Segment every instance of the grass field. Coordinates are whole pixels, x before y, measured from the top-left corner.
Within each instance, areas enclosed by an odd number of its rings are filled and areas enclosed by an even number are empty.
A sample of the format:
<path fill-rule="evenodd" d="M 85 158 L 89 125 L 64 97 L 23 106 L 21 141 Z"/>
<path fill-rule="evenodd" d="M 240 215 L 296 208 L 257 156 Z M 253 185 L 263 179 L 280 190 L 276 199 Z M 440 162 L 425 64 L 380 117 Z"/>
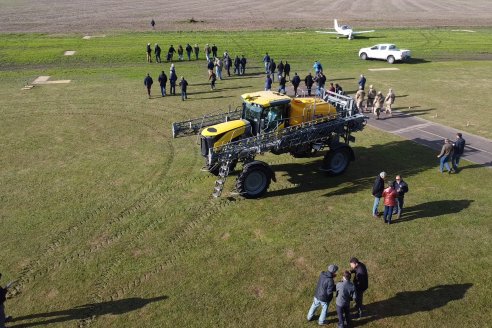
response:
<path fill-rule="evenodd" d="M 323 63 L 329 80 L 340 82 L 346 91 L 355 90 L 360 72 L 379 90 L 393 87 L 398 95 L 396 107 L 434 121 L 486 137 L 492 137 L 492 116 L 488 110 L 492 52 L 491 29 L 480 29 L 475 33 L 461 33 L 443 29 L 379 30 L 371 39 L 339 40 L 309 32 L 290 34 L 284 31 L 213 33 L 140 33 L 109 35 L 105 38 L 82 40 L 80 36 L 0 35 L 0 134 L 2 254 L 1 271 L 6 279 L 21 279 L 13 296 L 7 303 L 7 312 L 18 318 L 10 327 L 58 326 L 125 327 L 301 327 L 304 323 L 319 272 L 333 261 L 346 269 L 350 257 L 356 255 L 368 266 L 371 286 L 365 297 L 369 315 L 356 324 L 371 327 L 485 327 L 491 319 L 490 227 L 492 171 L 465 161 L 460 175 L 440 176 L 434 152 L 410 142 L 369 128 L 357 134 L 354 149 L 357 159 L 343 176 L 330 178 L 319 172 L 320 158 L 295 159 L 286 155 L 261 157 L 275 169 L 278 178 L 264 198 L 252 201 L 226 195 L 218 200 L 210 199 L 214 178 L 199 171 L 203 162 L 194 138 L 171 139 L 170 123 L 239 105 L 239 94 L 263 88 L 261 59 L 266 50 L 277 60 L 289 60 L 294 70 L 305 76 L 316 59 Z M 148 71 L 156 79 L 161 69 L 168 71 L 169 64 L 145 64 L 145 43 L 171 44 L 217 43 L 219 50 L 248 57 L 248 75 L 219 82 L 217 91 L 209 93 L 205 60 L 177 63 L 177 72 L 190 81 L 190 99 L 184 103 L 177 97 L 156 97 L 147 100 L 142 81 Z M 401 173 L 410 186 L 405 219 L 388 227 L 370 217 L 372 181 L 382 169 L 392 177 Z M 399 71 L 371 72 L 366 69 L 389 66 L 384 62 L 358 60 L 357 49 L 388 40 L 413 51 L 414 64 L 395 64 Z M 19 89 L 39 75 L 72 80 L 68 85 L 40 85 L 26 92 Z M 64 50 L 77 50 L 74 57 L 63 57 Z M 234 179 L 227 180 L 226 190 L 232 190 Z"/>

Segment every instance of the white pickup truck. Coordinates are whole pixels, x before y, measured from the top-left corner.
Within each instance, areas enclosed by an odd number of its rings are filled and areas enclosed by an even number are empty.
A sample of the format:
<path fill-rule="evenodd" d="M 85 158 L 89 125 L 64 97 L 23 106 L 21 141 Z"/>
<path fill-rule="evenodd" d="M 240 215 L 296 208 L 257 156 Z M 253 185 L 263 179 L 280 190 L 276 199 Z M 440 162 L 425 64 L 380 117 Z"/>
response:
<path fill-rule="evenodd" d="M 409 59 L 411 56 L 411 50 L 401 50 L 397 48 L 394 44 L 379 44 L 374 46 L 366 48 L 359 49 L 359 56 L 362 60 L 371 59 L 380 59 L 385 60 L 392 65 L 395 61 L 403 61 Z"/>

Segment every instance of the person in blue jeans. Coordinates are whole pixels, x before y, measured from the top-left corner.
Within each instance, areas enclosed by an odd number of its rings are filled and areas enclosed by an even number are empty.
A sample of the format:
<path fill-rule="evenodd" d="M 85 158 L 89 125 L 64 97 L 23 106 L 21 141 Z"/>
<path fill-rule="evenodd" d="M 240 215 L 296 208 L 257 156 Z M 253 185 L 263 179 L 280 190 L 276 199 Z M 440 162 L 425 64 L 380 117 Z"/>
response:
<path fill-rule="evenodd" d="M 326 317 L 329 304 L 333 298 L 333 294 L 336 288 L 334 281 L 334 279 L 338 270 L 338 266 L 334 264 L 330 264 L 327 269 L 327 271 L 322 271 L 320 274 L 317 285 L 315 291 L 315 295 L 311 306 L 308 312 L 307 316 L 307 320 L 311 321 L 317 308 L 321 306 L 321 312 L 318 321 L 318 325 L 324 325 Z"/>
<path fill-rule="evenodd" d="M 183 76 L 182 76 L 179 84 L 181 88 L 181 96 L 183 102 L 186 98 L 187 100 L 187 89 L 188 83 Z"/>
<path fill-rule="evenodd" d="M 384 180 L 386 177 L 386 173 L 383 171 L 377 176 L 373 186 L 372 193 L 374 197 L 374 201 L 373 205 L 372 212 L 373 217 L 378 218 L 378 214 L 379 214 L 378 208 L 380 201 L 380 199 L 384 190 L 384 184 L 385 186 Z"/>
<path fill-rule="evenodd" d="M 444 144 L 442 148 L 440 153 L 436 157 L 440 159 L 440 166 L 439 170 L 442 174 L 445 166 L 449 174 L 450 172 L 451 174 L 452 170 L 449 164 L 449 160 L 451 157 L 453 150 L 453 146 L 449 139 L 447 137 L 444 141 Z"/>
<path fill-rule="evenodd" d="M 452 165 L 452 166 L 455 172 L 456 170 L 457 172 L 460 159 L 464 152 L 465 142 L 466 144 L 465 139 L 464 140 L 461 133 L 457 133 L 456 137 L 456 141 L 453 144 Z"/>

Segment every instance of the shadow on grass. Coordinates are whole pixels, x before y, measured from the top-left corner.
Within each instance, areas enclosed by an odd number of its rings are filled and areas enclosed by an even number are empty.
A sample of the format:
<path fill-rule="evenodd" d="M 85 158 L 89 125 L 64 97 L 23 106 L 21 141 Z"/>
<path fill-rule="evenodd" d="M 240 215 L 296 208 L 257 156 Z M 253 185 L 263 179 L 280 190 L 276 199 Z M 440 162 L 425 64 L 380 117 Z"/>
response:
<path fill-rule="evenodd" d="M 408 64 L 421 64 L 430 63 L 431 61 L 421 58 L 412 58 L 405 62 Z"/>
<path fill-rule="evenodd" d="M 432 287 L 426 290 L 416 291 L 411 291 L 399 292 L 393 297 L 386 300 L 375 302 L 365 306 L 366 316 L 359 320 L 353 321 L 353 327 L 362 326 L 374 321 L 386 318 L 397 317 L 409 315 L 420 312 L 428 312 L 445 306 L 450 302 L 462 299 L 468 290 L 474 284 L 468 283 L 463 284 L 441 285 Z"/>
<path fill-rule="evenodd" d="M 409 140 L 402 140 L 369 147 L 353 147 L 356 159 L 344 174 L 338 176 L 330 177 L 324 172 L 319 170 L 322 164 L 322 157 L 307 163 L 291 163 L 276 165 L 272 165 L 272 169 L 279 174 L 287 176 L 288 181 L 297 187 L 268 191 L 264 197 L 275 197 L 331 188 L 336 190 L 327 192 L 324 196 L 329 197 L 357 193 L 362 190 L 367 190 L 367 195 L 371 198 L 371 187 L 377 174 L 382 171 L 386 171 L 392 180 L 398 173 L 406 179 L 431 168 L 437 168 L 438 164 L 433 151 L 422 147 Z"/>
<path fill-rule="evenodd" d="M 216 91 L 209 90 L 205 91 L 193 92 L 188 92 L 189 97 L 191 95 L 206 94 L 210 94 L 214 92 L 221 91 L 233 90 L 240 89 L 249 88 L 253 87 L 251 85 L 247 85 L 247 86 L 226 87 L 221 87 L 217 89 L 216 90 Z"/>
<path fill-rule="evenodd" d="M 417 219 L 422 219 L 438 217 L 438 216 L 458 213 L 467 208 L 475 201 L 469 200 L 464 199 L 462 200 L 441 200 L 418 204 L 407 208 L 404 207 L 403 212 L 401 219 L 395 221 L 392 223 L 400 223 L 410 221 Z"/>
<path fill-rule="evenodd" d="M 101 316 L 109 314 L 118 315 L 137 310 L 151 303 L 166 300 L 169 296 L 161 296 L 147 299 L 141 298 L 128 298 L 124 299 L 99 303 L 81 305 L 71 309 L 28 315 L 14 318 L 13 322 L 29 320 L 33 322 L 15 324 L 8 327 L 12 328 L 21 328 L 38 326 L 56 323 L 64 323 L 75 320 L 87 320 L 94 316 Z"/>
<path fill-rule="evenodd" d="M 420 109 L 415 109 L 415 107 L 413 107 L 410 109 L 409 109 L 406 107 L 397 107 L 392 110 L 399 110 L 400 113 L 404 115 L 401 116 L 411 116 L 409 117 L 417 116 L 421 116 L 429 113 L 436 110 L 436 108 Z"/>

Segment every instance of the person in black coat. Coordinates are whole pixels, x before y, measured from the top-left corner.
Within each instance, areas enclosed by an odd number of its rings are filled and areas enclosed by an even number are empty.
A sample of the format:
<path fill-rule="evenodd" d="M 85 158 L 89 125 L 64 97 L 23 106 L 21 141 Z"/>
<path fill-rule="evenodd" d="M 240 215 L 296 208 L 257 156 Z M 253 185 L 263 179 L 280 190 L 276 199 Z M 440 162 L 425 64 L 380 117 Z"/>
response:
<path fill-rule="evenodd" d="M 247 62 L 247 60 L 244 56 L 243 54 L 242 57 L 240 61 L 240 71 L 241 69 L 240 75 L 244 75 L 245 74 L 245 70 Z"/>
<path fill-rule="evenodd" d="M 182 75 L 181 80 L 179 83 L 181 90 L 181 96 L 183 102 L 186 98 L 187 100 L 187 89 L 188 83 Z"/>
<path fill-rule="evenodd" d="M 5 308 L 4 303 L 6 302 L 9 285 L 8 285 L 4 288 L 0 286 L 0 327 L 3 328 L 5 327 L 5 323 L 12 321 L 12 317 L 10 316 L 7 317 L 5 313 Z M 2 276 L 0 272 L 0 280 Z"/>
<path fill-rule="evenodd" d="M 239 56 L 236 56 L 234 62 L 234 72 L 236 75 L 240 75 L 240 64 L 241 60 L 240 60 Z"/>
<path fill-rule="evenodd" d="M 214 44 L 213 44 L 211 49 L 212 51 L 212 53 L 213 57 L 217 57 L 217 53 L 218 49 L 216 45 Z"/>
<path fill-rule="evenodd" d="M 314 83 L 313 77 L 312 76 L 310 72 L 305 78 L 304 81 L 307 89 L 308 95 L 309 96 L 311 96 L 311 90 Z"/>
<path fill-rule="evenodd" d="M 287 80 L 287 76 L 290 81 L 290 69 L 291 69 L 290 65 L 286 60 L 284 67 L 284 76 Z"/>
<path fill-rule="evenodd" d="M 291 82 L 294 88 L 294 96 L 297 97 L 298 97 L 298 95 L 297 91 L 299 86 L 301 82 L 301 80 L 299 76 L 295 73 L 293 78 Z"/>
<path fill-rule="evenodd" d="M 453 151 L 451 159 L 453 170 L 456 172 L 458 169 L 458 167 L 460 159 L 464 152 L 464 149 L 466 142 L 461 133 L 457 133 L 456 136 L 456 140 L 453 144 Z"/>
<path fill-rule="evenodd" d="M 394 209 L 393 215 L 394 214 L 398 214 L 396 219 L 400 219 L 400 218 L 402 214 L 402 210 L 404 205 L 404 199 L 405 193 L 409 192 L 408 185 L 403 179 L 402 179 L 400 175 L 397 175 L 394 182 L 393 181 L 392 186 L 396 191 L 398 195 L 396 199 L 397 201 L 397 205 Z"/>
<path fill-rule="evenodd" d="M 191 55 L 193 50 L 192 46 L 188 43 L 186 46 L 185 50 L 186 50 L 187 55 L 189 62 L 191 59 Z"/>
<path fill-rule="evenodd" d="M 354 257 L 350 259 L 351 273 L 355 274 L 353 282 L 356 292 L 355 303 L 356 309 L 358 313 L 359 318 L 362 317 L 363 311 L 363 296 L 364 292 L 368 289 L 368 275 L 366 266 L 356 258 Z"/>
<path fill-rule="evenodd" d="M 168 50 L 167 59 L 168 63 L 170 61 L 172 61 L 174 53 L 176 53 L 176 51 L 174 47 L 172 46 L 174 45 L 170 45 L 169 49 Z"/>
<path fill-rule="evenodd" d="M 153 83 L 153 79 L 151 78 L 149 73 L 148 73 L 144 80 L 144 84 L 146 87 L 149 99 L 150 97 L 151 99 L 151 88 Z"/>
<path fill-rule="evenodd" d="M 161 59 L 160 54 L 161 56 L 161 49 L 160 47 L 156 42 L 154 50 L 155 54 L 156 60 L 157 63 L 161 63 Z"/>
<path fill-rule="evenodd" d="M 158 81 L 160 85 L 162 97 L 164 97 L 166 94 L 166 89 L 167 77 L 164 71 L 162 71 L 158 78 Z"/>
<path fill-rule="evenodd" d="M 170 87 L 170 95 L 175 95 L 175 90 L 176 84 L 177 78 L 178 80 L 176 73 L 173 71 L 172 71 L 169 77 Z"/>
<path fill-rule="evenodd" d="M 386 176 L 386 172 L 381 172 L 376 178 L 376 179 L 373 185 L 372 191 L 372 195 L 375 197 L 372 212 L 373 217 L 378 218 L 379 213 L 378 208 L 380 200 L 381 197 L 384 190 L 384 180 Z"/>
<path fill-rule="evenodd" d="M 326 273 L 325 271 L 321 272 L 318 281 L 315 291 L 315 294 L 313 302 L 308 312 L 307 316 L 307 320 L 310 321 L 312 320 L 315 312 L 320 305 L 322 308 L 318 321 L 318 325 L 324 325 L 326 317 L 329 304 L 333 298 L 333 294 L 336 290 L 336 286 L 333 279 L 336 277 L 336 273 L 338 270 L 338 266 L 331 263 L 328 267 Z"/>

